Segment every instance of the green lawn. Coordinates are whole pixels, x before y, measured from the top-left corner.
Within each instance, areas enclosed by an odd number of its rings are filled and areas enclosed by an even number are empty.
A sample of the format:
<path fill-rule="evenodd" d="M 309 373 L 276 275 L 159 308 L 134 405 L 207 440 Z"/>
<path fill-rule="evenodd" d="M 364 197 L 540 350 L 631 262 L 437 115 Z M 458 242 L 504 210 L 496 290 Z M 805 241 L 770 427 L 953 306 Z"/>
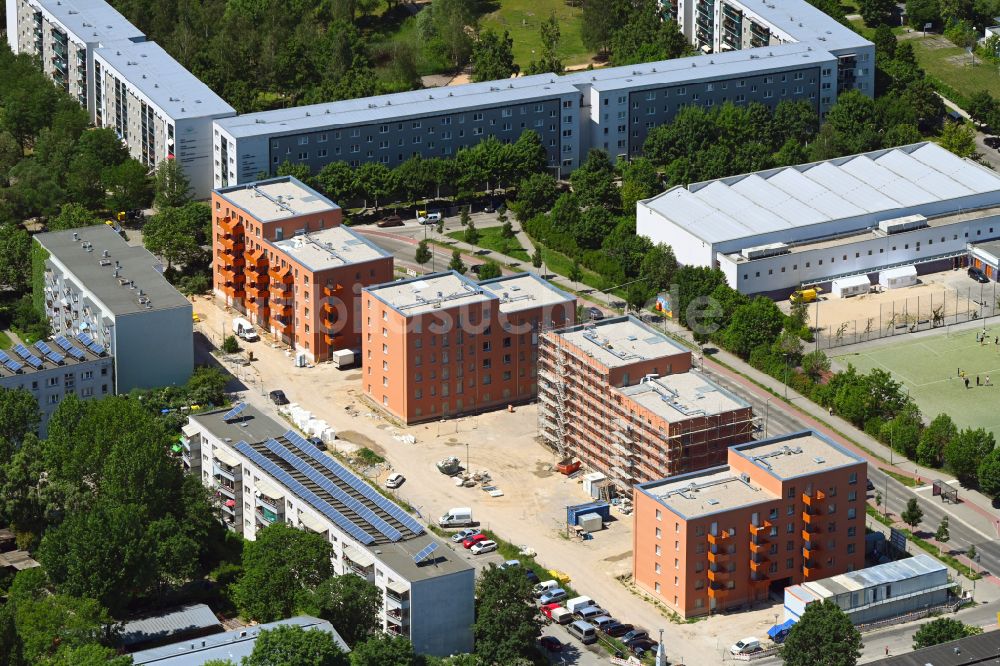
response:
<path fill-rule="evenodd" d="M 981 345 L 975 341 L 976 330 L 968 329 L 951 333 L 943 331 L 939 334 L 907 342 L 893 340 L 891 345 L 876 345 L 866 351 L 837 355 L 836 360 L 845 367 L 849 363 L 864 372 L 876 367 L 888 370 L 896 381 L 902 382 L 927 419 L 932 419 L 940 413 L 948 413 L 959 427 L 983 427 L 1000 437 L 1000 413 L 995 406 L 1000 396 L 1000 346 L 993 344 L 993 338 L 1000 335 L 1000 323 L 987 328 L 989 344 Z M 957 374 L 960 367 L 970 379 L 970 388 L 966 389 L 964 382 Z M 976 386 L 977 374 L 984 383 L 988 374 L 992 386 Z"/>
<path fill-rule="evenodd" d="M 582 10 L 577 7 L 569 7 L 564 0 L 499 0 L 499 9 L 482 17 L 480 23 L 482 27 L 492 29 L 501 33 L 508 30 L 513 40 L 515 62 L 525 69 L 532 59 L 539 59 L 541 50 L 540 24 L 554 13 L 559 23 L 561 37 L 558 53 L 565 66 L 589 63 L 593 54 L 584 47 L 581 37 Z"/>
<path fill-rule="evenodd" d="M 504 254 L 522 261 L 529 261 L 530 259 L 527 252 L 520 246 L 516 239 L 503 239 L 500 234 L 501 227 L 489 227 L 491 228 L 479 229 L 480 235 L 479 241 L 476 245 L 480 247 Z M 448 233 L 447 236 L 453 239 L 464 242 L 465 240 L 465 230 L 456 231 Z"/>
<path fill-rule="evenodd" d="M 9 349 L 12 345 L 12 341 L 5 331 L 0 331 L 0 349 Z"/>
<path fill-rule="evenodd" d="M 1000 68 L 976 56 L 974 66 L 970 57 L 963 48 L 956 46 L 940 35 L 928 35 L 924 37 L 915 37 L 909 40 L 913 44 L 919 64 L 929 74 L 966 97 L 980 90 L 986 89 L 994 96 L 1000 96 Z"/>

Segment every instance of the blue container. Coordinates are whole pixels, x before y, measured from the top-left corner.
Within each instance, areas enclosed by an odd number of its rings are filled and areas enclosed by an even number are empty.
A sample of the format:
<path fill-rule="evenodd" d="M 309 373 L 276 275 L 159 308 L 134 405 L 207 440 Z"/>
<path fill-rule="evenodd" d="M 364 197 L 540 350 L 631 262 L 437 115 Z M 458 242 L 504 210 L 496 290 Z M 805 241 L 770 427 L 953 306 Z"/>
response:
<path fill-rule="evenodd" d="M 599 514 L 604 522 L 608 522 L 610 519 L 611 508 L 608 502 L 602 501 L 598 501 L 579 505 L 567 506 L 567 525 L 577 526 L 578 522 L 578 517 L 590 513 L 594 513 Z"/>

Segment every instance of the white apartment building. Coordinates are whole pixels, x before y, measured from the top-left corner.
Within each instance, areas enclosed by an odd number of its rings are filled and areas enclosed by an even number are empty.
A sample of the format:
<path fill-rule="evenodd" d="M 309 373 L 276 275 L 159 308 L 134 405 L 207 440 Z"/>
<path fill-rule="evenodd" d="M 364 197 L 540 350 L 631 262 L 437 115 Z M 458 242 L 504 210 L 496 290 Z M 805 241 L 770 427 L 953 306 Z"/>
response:
<path fill-rule="evenodd" d="M 115 358 L 113 393 L 126 393 L 134 388 L 148 388 L 185 384 L 193 370 L 192 304 L 162 277 L 162 266 L 152 254 L 143 248 L 130 246 L 107 225 L 99 225 L 80 229 L 37 234 L 33 238 L 46 252 L 44 283 L 46 309 L 53 334 L 90 341 L 107 350 Z"/>
<path fill-rule="evenodd" d="M 191 416 L 183 431 L 181 458 L 190 473 L 200 474 L 203 484 L 215 491 L 226 525 L 253 541 L 258 530 L 278 521 L 328 537 L 333 551 L 333 568 L 338 575 L 358 575 L 377 586 L 383 595 L 382 628 L 391 635 L 407 636 L 418 653 L 444 656 L 473 650 L 475 570 L 446 544 L 428 532 L 414 518 L 310 442 L 245 403 L 227 411 L 220 410 Z"/>

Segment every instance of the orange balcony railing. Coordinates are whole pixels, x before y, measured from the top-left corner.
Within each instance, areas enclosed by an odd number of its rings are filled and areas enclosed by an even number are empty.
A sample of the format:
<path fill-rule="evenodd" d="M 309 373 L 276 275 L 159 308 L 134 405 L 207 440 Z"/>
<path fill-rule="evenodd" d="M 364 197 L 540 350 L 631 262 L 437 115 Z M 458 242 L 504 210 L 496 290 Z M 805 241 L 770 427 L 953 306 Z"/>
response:
<path fill-rule="evenodd" d="M 769 563 L 766 558 L 762 558 L 758 560 L 751 559 L 749 563 L 751 571 L 758 574 L 766 572 L 767 567 Z"/>
<path fill-rule="evenodd" d="M 725 540 L 729 538 L 729 533 L 724 531 L 717 535 L 711 534 L 708 535 L 708 540 L 709 544 L 713 545 L 717 545 L 722 544 Z"/>
<path fill-rule="evenodd" d="M 749 525 L 750 536 L 760 540 L 765 540 L 772 526 L 770 522 L 766 521 L 761 526 Z"/>
<path fill-rule="evenodd" d="M 221 247 L 233 253 L 242 253 L 245 248 L 245 241 L 242 235 L 236 235 L 226 234 L 218 238 Z"/>
<path fill-rule="evenodd" d="M 814 491 L 812 495 L 804 494 L 802 496 L 802 500 L 804 504 L 811 507 L 818 506 L 819 503 L 826 499 L 826 495 L 821 491 Z"/>
<path fill-rule="evenodd" d="M 761 543 L 756 543 L 751 540 L 749 546 L 751 553 L 756 554 L 764 554 L 766 547 L 766 545 Z"/>
<path fill-rule="evenodd" d="M 285 268 L 281 268 L 274 266 L 270 270 L 270 276 L 273 281 L 286 284 L 291 284 L 293 280 L 293 275 L 291 269 L 287 267 Z"/>
<path fill-rule="evenodd" d="M 713 582 L 723 582 L 728 580 L 730 575 L 729 572 L 722 570 L 713 570 L 709 569 L 707 573 L 708 579 Z"/>
<path fill-rule="evenodd" d="M 218 227 L 226 234 L 231 234 L 242 233 L 244 227 L 242 223 L 237 219 L 229 217 L 223 217 L 218 219 Z"/>
<path fill-rule="evenodd" d="M 343 286 L 339 284 L 335 284 L 333 285 L 327 285 L 323 287 L 322 292 L 323 296 L 327 297 L 331 297 L 337 295 L 343 290 Z"/>

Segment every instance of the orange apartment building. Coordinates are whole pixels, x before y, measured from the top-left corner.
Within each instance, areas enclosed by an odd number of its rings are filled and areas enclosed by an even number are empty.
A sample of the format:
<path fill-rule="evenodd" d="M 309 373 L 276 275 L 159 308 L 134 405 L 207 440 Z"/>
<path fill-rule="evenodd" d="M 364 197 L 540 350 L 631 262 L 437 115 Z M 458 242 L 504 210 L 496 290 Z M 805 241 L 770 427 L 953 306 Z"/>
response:
<path fill-rule="evenodd" d="M 576 300 L 531 272 L 506 276 L 478 283 L 452 270 L 366 288 L 363 293 L 363 391 L 372 401 L 406 423 L 451 417 L 532 400 L 536 394 L 536 373 L 539 333 L 575 322 Z"/>
<path fill-rule="evenodd" d="M 761 602 L 788 586 L 864 568 L 867 461 L 816 431 L 804 431 L 729 447 L 727 465 L 640 484 L 634 488 L 634 537 L 633 574 L 636 585 L 686 618 Z"/>
<path fill-rule="evenodd" d="M 290 175 L 213 191 L 213 278 L 215 294 L 255 324 L 305 356 L 309 362 L 327 361 L 336 349 L 360 350 L 360 328 L 357 318 L 361 288 L 393 279 L 393 257 L 342 225 L 342 211 L 338 206 Z"/>
<path fill-rule="evenodd" d="M 575 456 L 586 466 L 602 472 L 627 492 L 636 483 L 713 466 L 725 462 L 727 447 L 753 438 L 753 410 L 747 402 L 721 387 L 692 367 L 691 352 L 633 316 L 625 316 L 543 333 L 539 348 L 539 432 L 562 457 Z"/>

